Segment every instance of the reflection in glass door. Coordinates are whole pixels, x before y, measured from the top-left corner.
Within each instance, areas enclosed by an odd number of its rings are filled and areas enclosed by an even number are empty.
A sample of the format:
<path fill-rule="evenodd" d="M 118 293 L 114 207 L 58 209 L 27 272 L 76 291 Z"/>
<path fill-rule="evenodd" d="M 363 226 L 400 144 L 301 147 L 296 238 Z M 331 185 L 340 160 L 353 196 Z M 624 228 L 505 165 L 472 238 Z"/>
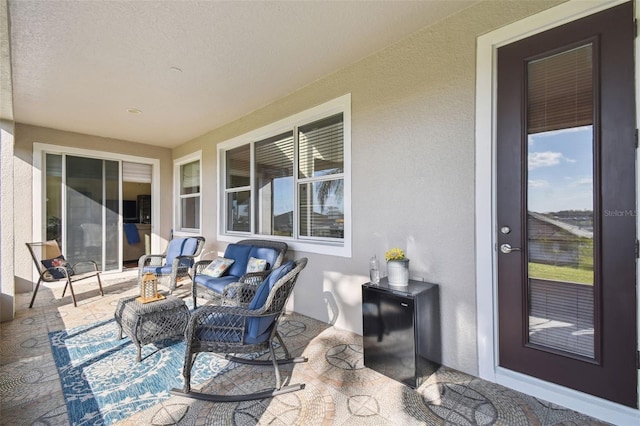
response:
<path fill-rule="evenodd" d="M 528 63 L 527 123 L 528 151 L 527 231 L 528 239 L 528 317 L 529 343 L 590 358 L 594 357 L 594 171 L 592 45 L 588 44 L 580 47 Z"/>
<path fill-rule="evenodd" d="M 46 154 L 46 239 L 55 239 L 59 241 L 67 259 L 72 263 L 88 259 L 96 261 L 102 271 L 119 270 L 119 234 L 118 230 L 120 198 L 119 174 L 119 163 L 115 161 L 79 157 L 67 155 Z"/>

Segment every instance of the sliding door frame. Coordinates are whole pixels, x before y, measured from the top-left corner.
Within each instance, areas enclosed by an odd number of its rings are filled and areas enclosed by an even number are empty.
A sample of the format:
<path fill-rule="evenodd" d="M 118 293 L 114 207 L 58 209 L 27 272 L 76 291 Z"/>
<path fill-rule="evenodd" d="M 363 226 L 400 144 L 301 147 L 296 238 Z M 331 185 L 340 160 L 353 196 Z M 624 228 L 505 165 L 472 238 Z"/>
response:
<path fill-rule="evenodd" d="M 152 179 L 151 188 L 152 196 L 151 251 L 155 253 L 160 251 L 160 240 L 159 233 L 155 231 L 161 222 L 160 199 L 160 163 L 158 159 L 122 154 L 49 144 L 35 142 L 33 146 L 32 189 L 33 201 L 32 241 L 42 241 L 47 237 L 44 233 L 43 220 L 45 216 L 44 210 L 46 205 L 44 197 L 45 174 L 44 168 L 46 154 L 67 155 L 103 160 L 116 161 L 120 162 L 119 173 L 119 198 L 122 199 L 122 162 L 130 162 L 152 165 Z M 122 272 L 122 238 L 119 238 L 119 268 L 106 273 Z M 122 234 L 122 219 L 119 223 L 120 236 Z"/>

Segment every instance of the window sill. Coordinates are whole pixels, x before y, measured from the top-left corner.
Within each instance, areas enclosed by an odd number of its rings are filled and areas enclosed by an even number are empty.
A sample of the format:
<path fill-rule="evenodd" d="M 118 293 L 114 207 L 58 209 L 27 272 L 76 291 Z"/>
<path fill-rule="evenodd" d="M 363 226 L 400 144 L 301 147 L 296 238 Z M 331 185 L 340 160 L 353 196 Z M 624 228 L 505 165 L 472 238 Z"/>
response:
<path fill-rule="evenodd" d="M 281 241 L 287 243 L 290 251 L 311 253 L 341 257 L 351 258 L 351 246 L 346 241 L 338 243 L 338 242 L 303 240 L 298 240 L 283 238 L 267 235 L 255 235 L 251 234 L 245 235 L 235 235 L 219 234 L 217 237 L 218 241 L 222 241 L 232 243 L 247 239 L 263 239 Z"/>
<path fill-rule="evenodd" d="M 201 234 L 201 230 L 197 229 L 191 229 L 187 230 L 174 230 L 173 232 L 173 236 L 176 237 L 185 237 L 200 236 Z"/>

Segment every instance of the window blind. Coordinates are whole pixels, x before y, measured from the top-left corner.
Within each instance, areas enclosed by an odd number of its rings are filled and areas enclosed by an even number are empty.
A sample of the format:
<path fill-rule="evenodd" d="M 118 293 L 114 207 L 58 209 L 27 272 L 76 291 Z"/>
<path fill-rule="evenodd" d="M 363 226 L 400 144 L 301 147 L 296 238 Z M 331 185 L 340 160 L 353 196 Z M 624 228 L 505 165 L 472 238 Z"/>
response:
<path fill-rule="evenodd" d="M 289 132 L 255 143 L 256 168 L 259 174 L 273 177 L 288 176 L 293 176 L 292 172 L 294 156 L 293 132 Z"/>
<path fill-rule="evenodd" d="M 343 114 L 339 114 L 304 126 L 299 127 L 299 178 L 306 178 L 338 173 L 342 173 L 344 169 L 343 124 Z"/>
<path fill-rule="evenodd" d="M 123 182 L 148 183 L 152 183 L 152 167 L 150 164 L 146 164 L 127 162 L 123 161 L 122 165 L 123 171 Z"/>
<path fill-rule="evenodd" d="M 248 186 L 250 183 L 250 147 L 248 144 L 230 150 L 226 152 L 226 188 L 228 189 Z"/>
<path fill-rule="evenodd" d="M 200 191 L 200 161 L 196 161 L 191 163 L 185 164 L 180 167 L 181 173 L 181 195 L 197 193 L 201 192 Z"/>
<path fill-rule="evenodd" d="M 527 110 L 528 134 L 558 130 L 589 125 L 593 124 L 593 63 L 592 56 L 593 46 L 589 44 L 543 59 L 529 62 L 527 68 L 528 79 Z"/>

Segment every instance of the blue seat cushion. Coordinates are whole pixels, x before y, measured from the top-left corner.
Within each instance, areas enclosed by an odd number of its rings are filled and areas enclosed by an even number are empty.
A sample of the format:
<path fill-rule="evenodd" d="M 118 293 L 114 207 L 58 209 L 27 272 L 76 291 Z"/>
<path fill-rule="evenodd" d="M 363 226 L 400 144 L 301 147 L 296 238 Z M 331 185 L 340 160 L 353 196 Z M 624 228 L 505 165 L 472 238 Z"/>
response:
<path fill-rule="evenodd" d="M 234 276 L 239 277 L 243 276 L 246 272 L 250 252 L 253 246 L 249 245 L 229 244 L 226 249 L 224 254 L 224 258 L 234 259 L 235 261 L 228 270 L 228 274 Z"/>
<path fill-rule="evenodd" d="M 231 275 L 226 275 L 222 277 L 217 277 L 217 278 L 199 274 L 195 276 L 194 280 L 196 284 L 200 285 L 218 293 L 222 294 L 224 289 L 228 284 L 240 281 L 239 280 L 239 277 Z"/>
<path fill-rule="evenodd" d="M 293 270 L 295 266 L 295 262 L 292 260 L 285 263 L 271 272 L 267 278 L 260 286 L 257 290 L 249 306 L 249 309 L 253 310 L 262 308 L 266 301 L 271 290 L 277 281 Z M 274 321 L 275 315 L 263 317 L 252 317 L 248 319 L 247 329 L 248 331 L 248 336 L 255 338 L 269 330 Z"/>
<path fill-rule="evenodd" d="M 198 241 L 196 238 L 175 238 L 170 241 L 167 249 L 166 258 L 166 264 L 170 265 L 177 256 L 188 255 L 194 255 L 197 249 Z M 187 265 L 191 267 L 191 264 Z"/>

